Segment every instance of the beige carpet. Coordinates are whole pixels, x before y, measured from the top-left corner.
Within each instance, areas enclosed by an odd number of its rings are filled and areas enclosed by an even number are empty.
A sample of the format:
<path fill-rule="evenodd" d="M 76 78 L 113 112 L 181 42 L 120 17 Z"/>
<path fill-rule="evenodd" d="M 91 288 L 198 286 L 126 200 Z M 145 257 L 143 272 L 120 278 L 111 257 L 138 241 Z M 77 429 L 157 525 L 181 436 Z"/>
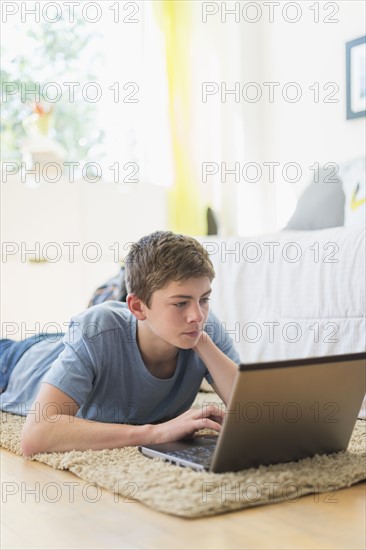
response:
<path fill-rule="evenodd" d="M 358 419 L 347 451 L 330 455 L 317 456 L 297 462 L 249 469 L 234 473 L 217 474 L 196 472 L 187 468 L 181 468 L 156 459 L 152 460 L 141 455 L 136 447 L 98 451 L 76 451 L 61 453 L 43 453 L 35 455 L 31 459 L 42 462 L 56 469 L 67 469 L 85 481 L 97 483 L 99 486 L 121 495 L 127 500 L 137 500 L 155 509 L 166 513 L 189 518 L 200 517 L 232 511 L 248 507 L 282 501 L 297 501 L 301 496 L 311 493 L 328 493 L 329 500 L 337 498 L 335 493 L 338 489 L 350 486 L 366 478 L 366 448 L 365 444 L 366 422 Z M 19 416 L 2 413 L 0 446 L 20 455 L 20 434 L 24 418 Z M 204 402 L 216 400 L 212 394 L 199 394 L 194 406 L 198 407 Z"/>

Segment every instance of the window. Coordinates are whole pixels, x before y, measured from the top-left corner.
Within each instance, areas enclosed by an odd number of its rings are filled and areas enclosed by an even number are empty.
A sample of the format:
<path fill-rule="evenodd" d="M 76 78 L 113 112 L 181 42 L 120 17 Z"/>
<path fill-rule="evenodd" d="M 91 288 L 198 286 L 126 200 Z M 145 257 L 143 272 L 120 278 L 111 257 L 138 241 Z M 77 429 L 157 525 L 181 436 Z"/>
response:
<path fill-rule="evenodd" d="M 71 166 L 76 178 L 83 176 L 83 167 L 88 166 L 88 177 L 121 183 L 135 183 L 140 182 L 167 185 L 172 184 L 172 165 L 170 143 L 164 45 L 150 2 L 99 2 L 97 11 L 74 8 L 74 22 L 63 2 L 52 3 L 45 13 L 41 3 L 27 3 L 26 13 L 21 10 L 3 23 L 2 44 L 4 55 L 1 73 L 3 111 L 1 129 L 3 160 L 22 161 L 33 155 L 33 160 L 38 160 L 41 152 L 46 153 L 42 160 L 54 160 L 56 152 L 65 174 L 70 174 Z"/>

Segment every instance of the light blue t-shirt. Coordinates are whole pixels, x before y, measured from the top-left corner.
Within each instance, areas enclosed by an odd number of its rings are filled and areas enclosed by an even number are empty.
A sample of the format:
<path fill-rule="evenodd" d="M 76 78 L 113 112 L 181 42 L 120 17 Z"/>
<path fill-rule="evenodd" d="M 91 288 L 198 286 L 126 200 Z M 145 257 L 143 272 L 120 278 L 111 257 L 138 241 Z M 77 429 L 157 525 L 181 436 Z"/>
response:
<path fill-rule="evenodd" d="M 144 364 L 137 343 L 137 321 L 124 303 L 111 301 L 92 307 L 72 319 L 67 334 L 59 341 L 42 341 L 32 346 L 20 359 L 12 372 L 7 389 L 1 396 L 1 409 L 25 416 L 31 409 L 43 381 L 51 384 L 73 398 L 80 407 L 76 416 L 102 422 L 141 424 L 161 422 L 173 418 L 189 409 L 195 398 L 204 377 L 212 384 L 212 378 L 198 354 L 192 350 L 179 349 L 176 370 L 171 378 L 160 379 L 152 375 Z M 205 330 L 219 348 L 236 363 L 241 362 L 232 341 L 215 315 L 210 311 Z"/>

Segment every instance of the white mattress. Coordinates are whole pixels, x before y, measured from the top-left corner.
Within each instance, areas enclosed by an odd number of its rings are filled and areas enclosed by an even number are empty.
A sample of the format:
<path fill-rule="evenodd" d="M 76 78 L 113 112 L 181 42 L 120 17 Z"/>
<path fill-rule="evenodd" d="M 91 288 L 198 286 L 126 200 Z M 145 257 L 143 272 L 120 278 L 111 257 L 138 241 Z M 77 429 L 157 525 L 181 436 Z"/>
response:
<path fill-rule="evenodd" d="M 211 306 L 222 322 L 224 327 L 231 332 L 243 362 L 247 362 L 359 352 L 366 350 L 365 245 L 365 232 L 363 228 L 348 228 L 340 227 L 316 231 L 287 231 L 255 237 L 222 239 L 211 237 L 200 238 L 201 242 L 209 252 L 216 271 Z"/>
<path fill-rule="evenodd" d="M 223 327 L 231 333 L 242 361 L 246 363 L 358 352 L 366 350 L 366 308 L 365 285 L 366 278 L 365 257 L 366 248 L 364 228 L 340 227 L 316 231 L 289 231 L 255 237 L 222 239 L 209 237 L 199 239 L 209 252 L 216 271 L 216 277 L 212 285 L 214 291 L 211 300 L 211 307 L 221 320 Z M 366 397 L 358 417 L 366 419 Z"/>

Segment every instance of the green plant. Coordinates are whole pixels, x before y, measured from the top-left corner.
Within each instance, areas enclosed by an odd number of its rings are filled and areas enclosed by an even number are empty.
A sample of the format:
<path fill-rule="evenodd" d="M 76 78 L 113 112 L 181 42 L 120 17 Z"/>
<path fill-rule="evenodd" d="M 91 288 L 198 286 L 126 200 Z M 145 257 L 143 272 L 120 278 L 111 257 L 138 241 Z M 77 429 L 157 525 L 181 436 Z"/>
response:
<path fill-rule="evenodd" d="M 98 47 L 99 36 L 88 27 L 82 19 L 76 19 L 72 24 L 61 20 L 56 23 L 40 23 L 26 29 L 18 28 L 19 36 L 23 33 L 28 45 L 20 55 L 13 56 L 8 53 L 5 45 L 3 45 L 3 61 L 0 73 L 2 96 L 2 114 L 0 127 L 3 159 L 19 160 L 21 156 L 20 147 L 21 141 L 27 136 L 23 121 L 33 113 L 35 104 L 31 94 L 21 96 L 21 86 L 28 90 L 40 87 L 40 102 L 48 111 L 52 106 L 53 116 L 53 125 L 49 135 L 62 145 L 66 152 L 65 160 L 79 162 L 88 158 L 88 152 L 103 140 L 103 131 L 95 126 L 96 105 L 76 97 L 73 102 L 69 86 L 64 86 L 63 82 L 78 82 L 81 86 L 75 87 L 76 95 L 86 82 L 96 81 L 96 75 L 101 58 Z M 51 82 L 55 83 L 61 88 L 62 94 L 57 102 L 50 102 L 44 92 L 49 93 L 50 88 L 44 86 Z M 7 83 L 12 83 L 17 92 L 10 95 L 3 94 Z"/>

